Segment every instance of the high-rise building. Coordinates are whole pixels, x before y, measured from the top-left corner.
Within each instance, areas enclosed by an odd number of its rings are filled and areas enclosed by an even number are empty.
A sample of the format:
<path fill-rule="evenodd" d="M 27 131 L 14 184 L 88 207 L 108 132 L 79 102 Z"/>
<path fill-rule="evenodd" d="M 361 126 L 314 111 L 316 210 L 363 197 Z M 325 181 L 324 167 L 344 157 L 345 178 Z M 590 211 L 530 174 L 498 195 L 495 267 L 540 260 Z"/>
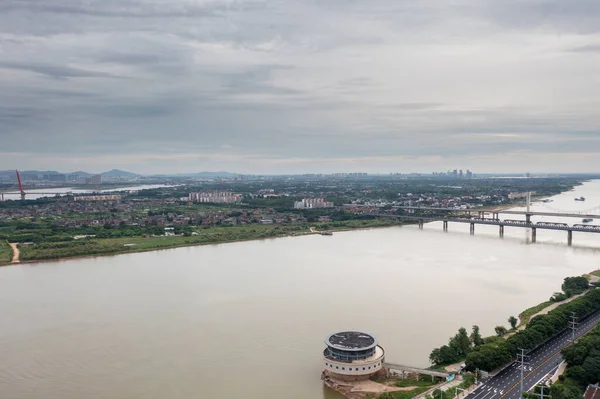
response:
<path fill-rule="evenodd" d="M 98 185 L 102 184 L 102 176 L 99 174 L 86 178 L 85 180 L 85 184 L 94 185 Z"/>
<path fill-rule="evenodd" d="M 333 202 L 326 201 L 322 198 L 306 198 L 299 201 L 294 202 L 294 209 L 303 209 L 324 208 L 330 208 L 334 206 Z"/>

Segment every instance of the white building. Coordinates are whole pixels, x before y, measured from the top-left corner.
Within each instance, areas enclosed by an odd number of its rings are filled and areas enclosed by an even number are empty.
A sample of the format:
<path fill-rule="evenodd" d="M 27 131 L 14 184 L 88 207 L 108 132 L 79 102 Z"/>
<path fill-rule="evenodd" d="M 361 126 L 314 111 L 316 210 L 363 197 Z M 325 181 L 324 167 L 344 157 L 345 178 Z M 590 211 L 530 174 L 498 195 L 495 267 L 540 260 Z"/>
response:
<path fill-rule="evenodd" d="M 324 208 L 331 208 L 334 206 L 333 202 L 328 202 L 321 198 L 306 198 L 299 201 L 294 202 L 294 209 L 303 209 Z"/>
<path fill-rule="evenodd" d="M 220 191 L 218 192 L 193 192 L 189 194 L 189 200 L 193 202 L 208 203 L 238 203 L 242 201 L 242 194 L 234 194 L 228 191 Z"/>
<path fill-rule="evenodd" d="M 369 378 L 384 368 L 383 364 L 385 360 L 385 352 L 373 335 L 361 332 L 353 331 L 347 331 L 336 333 L 331 335 L 325 340 L 326 348 L 323 353 L 324 357 L 324 374 L 339 379 L 350 381 L 360 380 Z"/>

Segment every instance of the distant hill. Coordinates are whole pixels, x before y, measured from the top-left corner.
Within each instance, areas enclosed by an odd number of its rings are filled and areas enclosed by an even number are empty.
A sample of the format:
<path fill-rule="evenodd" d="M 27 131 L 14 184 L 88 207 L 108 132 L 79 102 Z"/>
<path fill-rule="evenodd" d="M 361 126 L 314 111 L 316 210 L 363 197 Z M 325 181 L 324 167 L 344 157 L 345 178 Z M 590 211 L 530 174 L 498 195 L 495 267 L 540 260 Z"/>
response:
<path fill-rule="evenodd" d="M 121 177 L 127 177 L 127 178 L 140 176 L 141 175 L 130 172 L 120 170 L 116 169 L 109 170 L 111 171 L 101 173 L 102 178 L 103 177 L 116 177 L 114 178 Z"/>

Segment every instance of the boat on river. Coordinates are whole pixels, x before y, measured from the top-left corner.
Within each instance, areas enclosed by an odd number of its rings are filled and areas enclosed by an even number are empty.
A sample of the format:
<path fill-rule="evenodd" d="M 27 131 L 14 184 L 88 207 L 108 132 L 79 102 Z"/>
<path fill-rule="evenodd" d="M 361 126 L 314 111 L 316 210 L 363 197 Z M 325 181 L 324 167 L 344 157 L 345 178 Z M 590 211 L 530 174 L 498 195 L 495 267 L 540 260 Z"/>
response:
<path fill-rule="evenodd" d="M 581 196 L 583 197 L 575 198 L 575 201 L 585 201 L 585 197 Z"/>
<path fill-rule="evenodd" d="M 593 221 L 593 219 L 589 218 L 584 218 L 582 221 L 582 223 L 588 223 Z"/>

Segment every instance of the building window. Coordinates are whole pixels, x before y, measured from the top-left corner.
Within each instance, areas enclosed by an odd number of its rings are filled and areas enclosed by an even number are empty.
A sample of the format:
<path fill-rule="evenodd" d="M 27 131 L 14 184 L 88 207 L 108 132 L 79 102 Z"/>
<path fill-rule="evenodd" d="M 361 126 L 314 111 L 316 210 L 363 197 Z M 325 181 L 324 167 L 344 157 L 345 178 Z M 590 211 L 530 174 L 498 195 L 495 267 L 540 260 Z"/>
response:
<path fill-rule="evenodd" d="M 362 370 L 366 370 L 365 366 L 364 368 L 363 366 Z"/>
<path fill-rule="evenodd" d="M 338 365 L 337 367 L 336 365 L 336 369 L 339 369 Z"/>

